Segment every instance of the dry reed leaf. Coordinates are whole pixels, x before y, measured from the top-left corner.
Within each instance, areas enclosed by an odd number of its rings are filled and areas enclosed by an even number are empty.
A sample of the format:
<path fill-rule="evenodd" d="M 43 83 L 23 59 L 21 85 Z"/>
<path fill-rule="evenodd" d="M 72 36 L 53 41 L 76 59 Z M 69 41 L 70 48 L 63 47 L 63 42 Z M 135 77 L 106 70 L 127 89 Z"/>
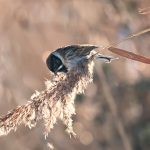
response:
<path fill-rule="evenodd" d="M 140 54 L 136 54 L 132 52 L 131 52 L 121 49 L 114 47 L 115 46 L 125 41 L 133 38 L 139 36 L 148 32 L 150 32 L 150 28 L 148 28 L 146 29 L 134 34 L 132 34 L 120 41 L 115 43 L 112 43 L 112 44 L 108 46 L 103 48 L 103 49 L 107 49 L 112 52 L 120 56 L 124 56 L 123 57 L 131 59 L 137 61 L 148 64 L 150 64 L 150 58 L 144 56 L 138 55 Z"/>
<path fill-rule="evenodd" d="M 108 50 L 114 53 L 127 58 L 137 61 L 148 64 L 150 64 L 150 58 L 139 55 L 132 52 L 129 52 L 125 50 L 113 47 L 109 47 Z"/>

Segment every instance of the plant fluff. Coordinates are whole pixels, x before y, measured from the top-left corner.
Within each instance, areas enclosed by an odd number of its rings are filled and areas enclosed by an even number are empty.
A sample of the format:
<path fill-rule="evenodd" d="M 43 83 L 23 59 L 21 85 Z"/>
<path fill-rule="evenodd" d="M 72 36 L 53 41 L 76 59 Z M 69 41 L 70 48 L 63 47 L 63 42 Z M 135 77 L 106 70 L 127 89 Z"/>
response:
<path fill-rule="evenodd" d="M 47 136 L 49 132 L 50 132 L 57 120 L 58 119 L 62 120 L 65 125 L 66 125 L 67 129 L 66 131 L 71 135 L 75 135 L 72 125 L 72 115 L 75 114 L 74 100 L 77 93 L 83 93 L 89 83 L 92 82 L 93 69 L 94 63 L 93 64 L 93 59 L 88 59 L 87 62 L 81 63 L 79 64 L 73 69 L 67 73 L 60 73 L 56 75 L 54 75 L 54 78 L 45 82 L 45 90 L 38 92 L 36 91 L 31 97 L 29 101 L 25 105 L 19 106 L 14 109 L 10 111 L 4 116 L 0 117 L 0 136 L 5 135 L 6 135 L 12 130 L 16 130 L 19 125 L 24 124 L 30 128 L 35 127 L 38 121 L 39 120 L 43 120 L 45 129 L 44 128 L 44 132 L 45 136 Z"/>

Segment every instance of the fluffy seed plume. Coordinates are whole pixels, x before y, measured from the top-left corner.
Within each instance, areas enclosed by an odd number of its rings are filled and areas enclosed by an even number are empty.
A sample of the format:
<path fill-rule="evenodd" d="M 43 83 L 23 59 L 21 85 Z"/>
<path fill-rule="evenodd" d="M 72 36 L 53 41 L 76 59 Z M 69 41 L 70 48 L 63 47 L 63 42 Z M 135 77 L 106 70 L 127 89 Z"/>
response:
<path fill-rule="evenodd" d="M 9 112 L 4 116 L 0 118 L 0 136 L 5 135 L 6 135 L 12 130 L 16 130 L 19 125 L 24 124 L 30 128 L 36 126 L 37 122 L 42 119 L 44 123 L 45 130 L 44 131 L 45 136 L 47 136 L 50 131 L 53 127 L 57 120 L 58 119 L 62 120 L 65 125 L 66 125 L 67 129 L 66 131 L 71 135 L 76 135 L 73 131 L 72 122 L 72 115 L 75 114 L 74 101 L 75 97 L 77 93 L 82 93 L 90 82 L 92 81 L 93 67 L 94 66 L 93 61 L 89 60 L 87 61 L 91 61 L 85 64 L 88 64 L 83 66 L 78 66 L 71 71 L 66 74 L 61 73 L 55 76 L 53 80 L 49 80 L 45 82 L 45 86 L 46 86 L 45 90 L 38 92 L 36 91 L 31 97 L 29 101 L 25 105 L 19 106 Z M 82 67 L 82 71 L 77 69 Z M 84 64 L 80 64 L 78 65 L 82 65 Z"/>

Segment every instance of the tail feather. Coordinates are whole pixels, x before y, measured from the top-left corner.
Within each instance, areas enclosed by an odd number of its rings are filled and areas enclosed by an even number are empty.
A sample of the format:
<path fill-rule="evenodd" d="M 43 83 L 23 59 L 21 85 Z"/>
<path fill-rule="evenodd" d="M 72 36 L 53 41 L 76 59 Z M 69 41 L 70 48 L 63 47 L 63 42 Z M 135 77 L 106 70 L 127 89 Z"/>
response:
<path fill-rule="evenodd" d="M 114 60 L 119 59 L 119 58 L 111 56 L 109 56 L 98 54 L 96 57 L 97 60 L 103 61 L 107 63 L 109 63 Z"/>

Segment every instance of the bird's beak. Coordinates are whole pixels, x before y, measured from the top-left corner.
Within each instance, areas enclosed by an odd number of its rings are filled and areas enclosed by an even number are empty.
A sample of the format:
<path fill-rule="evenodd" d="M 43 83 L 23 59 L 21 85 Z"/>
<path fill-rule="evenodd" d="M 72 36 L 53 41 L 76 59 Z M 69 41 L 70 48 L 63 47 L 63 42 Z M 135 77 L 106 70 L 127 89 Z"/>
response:
<path fill-rule="evenodd" d="M 56 72 L 55 70 L 54 75 L 57 76 L 57 71 Z"/>

